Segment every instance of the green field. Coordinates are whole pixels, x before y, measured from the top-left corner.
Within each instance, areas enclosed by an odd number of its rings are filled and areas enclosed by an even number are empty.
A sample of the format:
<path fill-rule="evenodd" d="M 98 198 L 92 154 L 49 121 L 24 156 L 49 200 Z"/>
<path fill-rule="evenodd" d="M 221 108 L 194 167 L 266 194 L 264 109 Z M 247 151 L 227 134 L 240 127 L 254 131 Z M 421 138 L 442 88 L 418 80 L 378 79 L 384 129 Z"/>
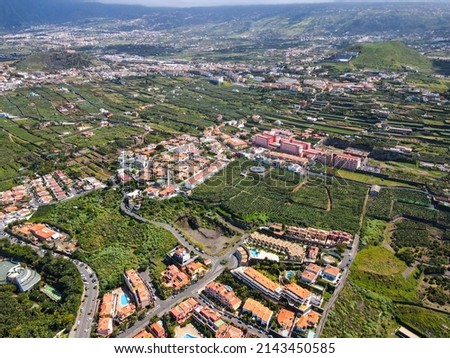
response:
<path fill-rule="evenodd" d="M 397 70 L 407 66 L 426 72 L 430 72 L 432 68 L 432 61 L 415 50 L 407 46 L 403 43 L 399 41 L 392 41 L 376 44 L 366 44 L 358 46 L 354 49 L 361 51 L 360 55 L 351 62 L 354 66 L 368 69 L 383 70 Z"/>
<path fill-rule="evenodd" d="M 322 337 L 341 337 L 345 338 L 366 337 L 377 337 L 381 338 L 393 336 L 398 326 L 393 315 L 392 302 L 380 296 L 358 287 L 352 284 L 346 284 L 333 309 L 329 314 L 323 332 Z"/>
<path fill-rule="evenodd" d="M 418 285 L 418 279 L 420 274 L 417 270 L 410 275 L 405 279 L 401 273 L 407 269 L 407 265 L 382 246 L 371 246 L 359 252 L 352 267 L 351 280 L 356 286 L 372 291 L 387 298 L 414 302 L 418 301 L 417 291 Z"/>
<path fill-rule="evenodd" d="M 250 224 L 265 224 L 270 221 L 302 226 L 309 226 L 327 229 L 334 229 L 354 232 L 358 231 L 361 212 L 367 190 L 365 186 L 352 183 L 345 183 L 334 180 L 329 184 L 325 178 L 315 177 L 308 179 L 308 184 L 296 189 L 305 179 L 294 173 L 277 169 L 271 169 L 269 174 L 263 177 L 249 175 L 245 177 L 239 174 L 255 163 L 251 162 L 234 161 L 223 171 L 210 179 L 193 191 L 192 198 L 205 204 L 218 206 L 224 211 Z M 310 194 L 315 196 L 309 198 Z"/>
<path fill-rule="evenodd" d="M 415 329 L 427 337 L 440 338 L 449 338 L 450 315 L 433 311 L 419 307 L 406 305 L 396 305 L 395 309 L 395 313 L 401 322 Z"/>
<path fill-rule="evenodd" d="M 395 187 L 399 187 L 414 188 L 414 186 L 391 179 L 386 179 L 378 177 L 373 176 L 369 174 L 359 173 L 345 170 L 341 169 L 335 170 L 336 176 L 343 178 L 356 181 L 372 185 L 391 186 Z"/>
<path fill-rule="evenodd" d="M 177 244 L 177 240 L 169 233 L 163 229 L 147 224 L 140 223 L 120 213 L 121 194 L 112 190 L 107 190 L 86 195 L 66 202 L 40 208 L 33 218 L 34 222 L 46 222 L 62 228 L 69 233 L 78 241 L 79 248 L 75 255 L 90 265 L 97 273 L 102 290 L 109 290 L 121 284 L 123 271 L 127 269 L 155 265 L 162 260 L 167 252 Z"/>

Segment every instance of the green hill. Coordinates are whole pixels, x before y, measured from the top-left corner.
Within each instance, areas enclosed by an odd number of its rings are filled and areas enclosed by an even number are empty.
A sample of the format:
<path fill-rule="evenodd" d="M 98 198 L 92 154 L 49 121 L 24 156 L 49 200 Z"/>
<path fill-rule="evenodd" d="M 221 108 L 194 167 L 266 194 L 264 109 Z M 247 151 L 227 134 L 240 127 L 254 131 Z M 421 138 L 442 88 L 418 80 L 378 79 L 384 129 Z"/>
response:
<path fill-rule="evenodd" d="M 353 47 L 352 50 L 360 51 L 360 55 L 352 61 L 353 65 L 360 68 L 383 70 L 395 70 L 407 67 L 411 67 L 422 72 L 432 72 L 432 61 L 425 56 L 401 42 L 397 41 L 392 41 L 376 44 L 364 44 Z"/>
<path fill-rule="evenodd" d="M 54 71 L 75 68 L 82 68 L 89 67 L 92 63 L 88 56 L 85 54 L 61 52 L 42 52 L 33 54 L 22 60 L 16 63 L 16 67 L 20 70 L 28 70 L 35 71 L 39 70 Z"/>

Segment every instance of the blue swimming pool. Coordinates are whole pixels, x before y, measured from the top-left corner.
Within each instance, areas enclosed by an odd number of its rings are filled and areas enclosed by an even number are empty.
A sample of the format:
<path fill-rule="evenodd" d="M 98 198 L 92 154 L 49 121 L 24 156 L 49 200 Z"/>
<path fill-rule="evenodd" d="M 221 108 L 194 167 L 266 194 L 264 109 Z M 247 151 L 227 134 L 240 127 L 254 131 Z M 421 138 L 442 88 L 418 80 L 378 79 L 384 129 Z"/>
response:
<path fill-rule="evenodd" d="M 197 337 L 192 335 L 188 333 L 187 333 L 181 338 L 199 338 Z"/>
<path fill-rule="evenodd" d="M 129 300 L 128 296 L 124 293 L 123 293 L 120 298 L 120 304 L 123 306 L 125 306 L 129 304 Z"/>
<path fill-rule="evenodd" d="M 258 255 L 258 250 L 253 248 L 251 250 L 250 248 L 251 255 L 256 258 L 257 256 L 258 258 L 259 253 Z"/>
<path fill-rule="evenodd" d="M 286 271 L 285 277 L 289 280 L 295 275 L 295 272 L 293 271 Z"/>

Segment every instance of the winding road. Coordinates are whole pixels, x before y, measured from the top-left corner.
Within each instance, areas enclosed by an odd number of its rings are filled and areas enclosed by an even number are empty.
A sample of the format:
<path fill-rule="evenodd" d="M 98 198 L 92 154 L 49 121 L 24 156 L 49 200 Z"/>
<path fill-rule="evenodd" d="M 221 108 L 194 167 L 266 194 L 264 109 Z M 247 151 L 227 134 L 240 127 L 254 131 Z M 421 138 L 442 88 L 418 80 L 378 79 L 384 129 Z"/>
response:
<path fill-rule="evenodd" d="M 200 252 L 183 236 L 181 232 L 169 224 L 150 220 L 140 216 L 130 210 L 126 204 L 124 199 L 121 204 L 121 211 L 125 214 L 141 222 L 146 222 L 165 229 L 174 235 L 181 244 L 190 250 L 195 252 L 199 255 L 209 258 L 211 262 L 210 270 L 201 278 L 196 282 L 187 287 L 177 294 L 166 300 L 156 300 L 155 307 L 148 311 L 145 318 L 137 322 L 125 331 L 118 335 L 118 338 L 127 338 L 132 337 L 148 325 L 148 317 L 156 316 L 161 316 L 176 304 L 192 296 L 197 297 L 204 288 L 207 283 L 216 279 L 227 267 L 232 268 L 237 267 L 237 261 L 233 255 L 237 248 L 241 244 L 245 237 L 244 236 L 237 242 L 224 254 L 220 256 L 213 256 Z M 220 263 L 226 260 L 226 266 Z"/>

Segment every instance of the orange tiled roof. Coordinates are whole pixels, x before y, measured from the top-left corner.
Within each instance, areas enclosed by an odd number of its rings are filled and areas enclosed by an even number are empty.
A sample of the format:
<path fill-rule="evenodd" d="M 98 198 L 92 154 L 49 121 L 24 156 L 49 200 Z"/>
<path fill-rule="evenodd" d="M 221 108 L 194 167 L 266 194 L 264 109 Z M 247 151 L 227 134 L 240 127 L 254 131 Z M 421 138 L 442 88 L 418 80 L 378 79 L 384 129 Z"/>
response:
<path fill-rule="evenodd" d="M 240 338 L 244 337 L 244 333 L 241 329 L 230 324 L 222 324 L 218 329 L 215 336 L 217 338 Z"/>
<path fill-rule="evenodd" d="M 273 292 L 277 291 L 280 287 L 281 286 L 272 281 L 261 273 L 250 267 L 249 267 L 244 270 L 244 274 L 252 279 L 268 290 Z"/>
<path fill-rule="evenodd" d="M 245 303 L 242 310 L 246 310 L 251 312 L 256 318 L 256 319 L 268 322 L 270 318 L 273 314 L 273 311 L 259 302 L 251 298 L 248 298 Z"/>
<path fill-rule="evenodd" d="M 336 276 L 340 273 L 340 269 L 338 267 L 330 266 L 332 265 L 327 265 L 323 272 L 333 276 Z"/>
<path fill-rule="evenodd" d="M 277 321 L 280 326 L 284 329 L 289 329 L 293 324 L 295 319 L 295 315 L 294 312 L 287 310 L 283 308 L 284 309 L 281 309 L 277 316 Z"/>
<path fill-rule="evenodd" d="M 152 334 L 144 329 L 143 330 L 139 332 L 139 333 L 132 337 L 133 338 L 155 338 Z"/>
<path fill-rule="evenodd" d="M 309 290 L 305 289 L 294 283 L 290 283 L 290 284 L 284 286 L 285 290 L 286 290 L 303 299 L 308 299 L 312 294 Z"/>
<path fill-rule="evenodd" d="M 316 273 L 316 274 L 320 272 L 321 271 L 321 267 L 315 264 L 311 263 L 307 265 L 306 270 L 309 271 Z"/>
<path fill-rule="evenodd" d="M 302 279 L 305 279 L 309 281 L 313 281 L 317 278 L 317 274 L 313 273 L 314 272 L 307 271 L 305 270 L 302 274 Z"/>

